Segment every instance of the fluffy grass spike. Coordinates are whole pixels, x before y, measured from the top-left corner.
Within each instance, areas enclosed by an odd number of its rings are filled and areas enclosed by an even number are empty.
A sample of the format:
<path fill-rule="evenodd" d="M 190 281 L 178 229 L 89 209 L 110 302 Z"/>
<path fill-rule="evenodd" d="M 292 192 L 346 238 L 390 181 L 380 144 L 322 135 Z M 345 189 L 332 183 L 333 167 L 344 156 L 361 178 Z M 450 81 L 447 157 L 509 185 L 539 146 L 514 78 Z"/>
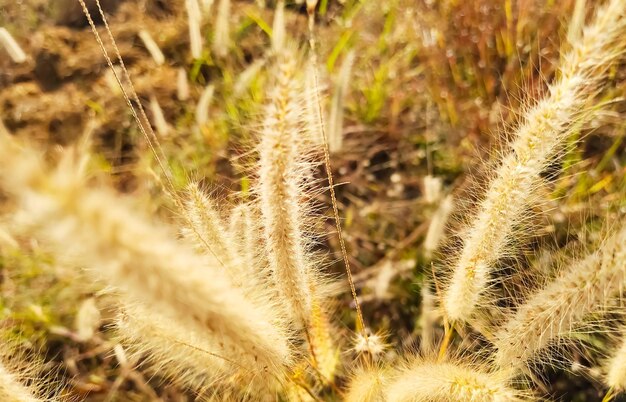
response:
<path fill-rule="evenodd" d="M 444 402 L 509 402 L 528 401 L 532 400 L 522 393 L 508 386 L 506 379 L 497 373 L 487 372 L 459 362 L 452 362 L 432 363 L 420 360 L 416 360 L 400 371 L 389 383 L 384 391 L 386 402 L 429 402 L 433 401 Z"/>
<path fill-rule="evenodd" d="M 199 187 L 198 182 L 191 182 L 187 186 L 184 204 L 185 212 L 185 216 L 188 218 L 187 227 L 183 229 L 183 235 L 197 244 L 199 249 L 216 256 L 227 269 L 233 269 L 233 265 L 237 259 L 237 252 L 233 248 L 229 233 L 223 224 L 222 217 L 216 205 Z"/>
<path fill-rule="evenodd" d="M 0 362 L 0 400 L 8 402 L 43 402 L 43 400 L 36 398 L 28 389 L 28 388 L 21 384 L 15 374 L 11 372 Z"/>
<path fill-rule="evenodd" d="M 608 386 L 615 391 L 622 392 L 626 390 L 626 328 L 622 328 L 621 332 L 622 336 L 621 342 L 618 348 L 608 362 L 607 367 L 607 372 L 605 381 Z"/>
<path fill-rule="evenodd" d="M 354 51 L 350 51 L 346 56 L 335 82 L 336 87 L 332 99 L 329 119 L 328 120 L 328 144 L 330 153 L 339 152 L 343 147 L 343 127 L 345 100 L 346 94 L 348 93 L 351 76 L 351 72 L 355 57 Z"/>
<path fill-rule="evenodd" d="M 513 370 L 513 374 L 538 357 L 546 347 L 568 335 L 589 314 L 601 311 L 612 297 L 617 296 L 626 282 L 626 229 L 622 229 L 607 240 L 599 250 L 574 264 L 564 273 L 528 299 L 495 335 L 494 344 L 497 350 L 495 358 L 496 365 L 505 370 Z"/>
<path fill-rule="evenodd" d="M 444 296 L 444 305 L 448 318 L 453 322 L 470 322 L 489 288 L 497 261 L 507 253 L 509 244 L 514 241 L 519 233 L 516 229 L 529 209 L 536 188 L 542 181 L 540 174 L 562 150 L 569 135 L 589 113 L 586 103 L 596 94 L 609 68 L 623 53 L 626 46 L 626 20 L 625 16 L 626 0 L 611 0 L 597 11 L 594 21 L 583 29 L 582 38 L 571 46 L 571 50 L 564 56 L 557 80 L 549 86 L 547 96 L 526 112 L 523 121 L 516 130 L 510 153 L 504 157 L 494 179 L 491 183 L 467 234 L 448 288 Z"/>
<path fill-rule="evenodd" d="M 348 402 L 381 401 L 382 400 L 383 391 L 390 376 L 390 371 L 376 367 L 372 367 L 370 368 L 359 368 L 351 377 L 344 400 Z"/>
<path fill-rule="evenodd" d="M 339 350 L 336 346 L 332 334 L 335 332 L 330 320 L 329 314 L 325 309 L 324 304 L 319 297 L 315 297 L 312 304 L 312 311 L 310 323 L 309 336 L 310 345 L 314 358 L 317 371 L 325 383 L 333 383 L 337 368 L 339 364 Z"/>
<path fill-rule="evenodd" d="M 230 30 L 231 0 L 219 0 L 218 4 L 212 48 L 217 56 L 223 58 L 228 54 L 230 43 Z"/>
<path fill-rule="evenodd" d="M 132 298 L 152 305 L 175 316 L 185 317 L 189 322 L 206 327 L 221 337 L 229 339 L 270 369 L 288 363 L 291 358 L 288 336 L 281 326 L 271 303 L 257 304 L 246 298 L 214 259 L 196 254 L 182 243 L 175 241 L 175 232 L 162 225 L 155 225 L 142 216 L 124 199 L 105 189 L 92 189 L 85 186 L 81 177 L 77 177 L 75 163 L 68 162 L 66 157 L 59 168 L 51 172 L 45 168 L 37 156 L 19 149 L 0 136 L 0 157 L 3 161 L 0 171 L 0 185 L 12 194 L 20 204 L 26 222 L 38 236 L 47 240 L 60 257 L 71 256 L 81 265 L 87 266 L 94 276 Z"/>
<path fill-rule="evenodd" d="M 139 305 L 126 305 L 116 323 L 120 338 L 132 354 L 136 354 L 144 358 L 153 372 L 174 382 L 185 386 L 200 394 L 209 390 L 215 394 L 220 387 L 236 388 L 245 394 L 250 386 L 257 390 L 270 390 L 278 387 L 281 381 L 279 372 L 269 372 L 262 370 L 255 370 L 256 362 L 254 356 L 241 352 L 238 346 L 199 329 L 186 325 L 175 318 L 163 315 Z"/>
<path fill-rule="evenodd" d="M 310 271 L 311 259 L 309 253 L 309 245 L 305 235 L 306 222 L 308 214 L 307 207 L 304 201 L 304 192 L 310 172 L 309 153 L 306 149 L 306 131 L 303 125 L 303 82 L 297 75 L 298 66 L 292 50 L 278 53 L 274 74 L 275 84 L 269 96 L 270 102 L 266 107 L 259 148 L 260 155 L 258 192 L 266 242 L 266 250 L 274 283 L 278 286 L 279 293 L 293 312 L 296 320 L 305 326 L 311 315 L 311 293 L 309 284 L 313 277 Z"/>

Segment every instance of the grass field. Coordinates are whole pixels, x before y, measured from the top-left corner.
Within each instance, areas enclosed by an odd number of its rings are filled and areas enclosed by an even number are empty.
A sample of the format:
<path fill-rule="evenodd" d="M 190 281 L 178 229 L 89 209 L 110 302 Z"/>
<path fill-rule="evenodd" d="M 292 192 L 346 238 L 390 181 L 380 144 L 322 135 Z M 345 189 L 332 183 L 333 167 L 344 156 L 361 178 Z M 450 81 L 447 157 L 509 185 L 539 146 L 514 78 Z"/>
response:
<path fill-rule="evenodd" d="M 192 401 L 196 400 L 365 401 L 617 401 L 626 385 L 626 353 L 623 290 L 626 280 L 626 154 L 624 146 L 626 1 L 544 0 L 397 0 L 375 1 L 101 0 L 105 20 L 93 0 L 85 3 L 94 25 L 90 25 L 78 0 L 0 0 L 0 362 L 1 401 Z"/>

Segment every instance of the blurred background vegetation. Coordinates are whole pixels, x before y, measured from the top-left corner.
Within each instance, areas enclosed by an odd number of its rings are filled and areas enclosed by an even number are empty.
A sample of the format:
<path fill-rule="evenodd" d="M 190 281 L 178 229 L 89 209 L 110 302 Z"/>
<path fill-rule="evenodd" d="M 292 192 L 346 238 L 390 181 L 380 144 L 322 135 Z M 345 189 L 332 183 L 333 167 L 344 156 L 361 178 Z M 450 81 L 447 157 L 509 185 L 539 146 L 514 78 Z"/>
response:
<path fill-rule="evenodd" d="M 425 253 L 422 245 L 430 221 L 444 197 L 451 194 L 457 207 L 451 221 L 451 232 L 466 219 L 492 165 L 524 106 L 539 98 L 554 75 L 576 0 L 385 0 L 319 0 L 316 10 L 316 33 L 324 94 L 323 107 L 329 114 L 338 96 L 342 98 L 342 147 L 331 154 L 346 239 L 367 321 L 374 331 L 385 330 L 396 345 L 410 346 L 420 334 L 420 286 L 441 259 Z M 108 20 L 136 88 L 181 185 L 191 177 L 199 179 L 226 204 L 232 189 L 245 197 L 250 178 L 245 175 L 250 161 L 249 146 L 254 140 L 265 95 L 266 72 L 263 68 L 271 38 L 275 1 L 231 1 L 228 31 L 230 36 L 225 55 L 213 49 L 217 3 L 200 1 L 203 46 L 200 58 L 191 57 L 187 6 L 183 0 L 102 0 Z M 52 153 L 91 135 L 98 168 L 109 173 L 120 191 L 137 193 L 156 214 L 167 206 L 152 173 L 153 162 L 129 110 L 82 13 L 78 0 L 0 0 L 0 23 L 24 50 L 27 59 L 18 63 L 0 48 L 0 117 L 5 131 L 36 142 Z M 0 311 L 6 335 L 23 348 L 41 355 L 48 369 L 69 381 L 66 393 L 81 400 L 98 401 L 194 400 L 184 392 L 143 373 L 135 361 L 127 361 L 110 328 L 111 316 L 103 295 L 72 280 L 75 273 L 58 265 L 31 240 L 4 236 L 0 228 Z M 559 256 L 554 250 L 576 253 L 608 210 L 624 209 L 625 171 L 623 105 L 616 104 L 612 111 L 596 117 L 591 129 L 578 132 L 562 164 L 567 173 L 545 189 L 551 201 L 544 206 L 551 218 L 537 223 L 540 235 L 510 263 L 529 265 Z M 556 372 L 550 380 L 552 397 L 575 401 L 598 401 L 603 390 L 591 372 L 583 379 Z M 286 5 L 287 36 L 307 49 L 307 6 L 289 0 Z M 325 235 L 319 248 L 330 255 L 329 273 L 343 279 L 333 221 L 328 220 L 319 227 Z M 341 294 L 336 309 L 347 338 L 355 320 L 348 291 Z M 605 100 L 622 96 L 626 69 L 616 67 Z M 162 51 L 163 61 L 149 51 L 150 40 Z M 345 64 L 352 63 L 347 81 L 341 73 Z M 580 365 L 584 368 L 588 357 L 580 353 Z M 454 247 L 453 236 L 441 254 Z M 320 195 L 320 205 L 329 206 L 325 195 Z M 95 17 L 102 34 L 102 19 Z"/>

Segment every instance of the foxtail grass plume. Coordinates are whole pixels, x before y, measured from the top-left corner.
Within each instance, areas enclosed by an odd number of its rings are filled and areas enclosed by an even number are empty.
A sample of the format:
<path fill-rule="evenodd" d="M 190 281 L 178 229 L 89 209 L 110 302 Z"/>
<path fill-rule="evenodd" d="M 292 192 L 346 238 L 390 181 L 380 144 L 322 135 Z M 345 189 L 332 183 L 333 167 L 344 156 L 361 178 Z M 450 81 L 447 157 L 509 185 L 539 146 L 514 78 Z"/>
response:
<path fill-rule="evenodd" d="M 387 383 L 392 374 L 391 370 L 378 367 L 371 367 L 365 366 L 356 370 L 351 376 L 344 399 L 347 402 L 381 401 L 384 400 L 382 396 Z"/>
<path fill-rule="evenodd" d="M 214 1 L 215 0 L 200 0 L 200 4 L 204 15 L 208 15 L 212 8 Z"/>
<path fill-rule="evenodd" d="M 231 0 L 219 0 L 217 8 L 217 13 L 215 22 L 215 26 L 213 38 L 212 49 L 218 57 L 224 57 L 227 55 L 230 44 L 230 16 Z"/>
<path fill-rule="evenodd" d="M 185 0 L 185 4 L 188 18 L 188 23 L 190 42 L 190 49 L 192 58 L 197 59 L 201 58 L 203 45 L 201 30 L 201 15 L 200 8 L 198 4 L 198 0 Z"/>
<path fill-rule="evenodd" d="M 327 125 L 323 119 L 320 119 L 320 108 L 324 110 L 324 98 L 318 85 L 317 81 L 317 77 L 319 74 L 316 70 L 318 67 L 312 63 L 308 63 L 306 68 L 305 79 L 306 107 L 305 106 L 306 122 L 306 126 L 309 132 L 308 137 L 314 146 L 322 147 L 324 142 L 322 131 L 323 127 L 325 129 Z"/>
<path fill-rule="evenodd" d="M 612 298 L 617 296 L 626 282 L 626 229 L 622 228 L 602 244 L 600 249 L 574 264 L 548 285 L 531 296 L 495 334 L 494 343 L 496 349 L 495 364 L 503 370 L 512 370 L 513 375 L 538 357 L 545 348 L 565 337 L 590 314 L 602 312 Z"/>
<path fill-rule="evenodd" d="M 165 118 L 163 111 L 156 97 L 154 95 L 150 97 L 150 110 L 152 117 L 152 121 L 157 133 L 158 133 L 161 138 L 164 138 L 168 136 L 171 130 L 171 129 Z"/>
<path fill-rule="evenodd" d="M 152 36 L 148 31 L 144 29 L 139 31 L 138 35 L 141 40 L 155 62 L 159 66 L 165 64 L 165 57 L 157 43 L 154 40 Z"/>
<path fill-rule="evenodd" d="M 188 219 L 183 230 L 183 236 L 195 243 L 197 248 L 219 259 L 226 269 L 232 269 L 234 263 L 236 259 L 236 252 L 231 245 L 232 244 L 229 233 L 224 225 L 224 220 L 214 201 L 204 193 L 197 182 L 190 182 L 187 186 L 184 198 L 184 216 Z"/>
<path fill-rule="evenodd" d="M 210 84 L 204 88 L 201 94 L 200 98 L 196 107 L 196 115 L 195 113 L 196 122 L 200 128 L 205 125 L 209 122 L 209 112 L 210 106 L 213 100 L 215 89 L 214 85 Z"/>
<path fill-rule="evenodd" d="M 261 365 L 272 369 L 289 363 L 292 357 L 289 336 L 272 306 L 251 301 L 235 286 L 215 259 L 199 255 L 183 244 L 175 241 L 176 233 L 162 224 L 156 225 L 131 208 L 129 201 L 102 189 L 92 189 L 85 186 L 81 177 L 77 177 L 75 165 L 65 158 L 56 171 L 48 172 L 37 156 L 15 146 L 3 138 L 0 154 L 4 162 L 0 168 L 0 185 L 16 197 L 35 234 L 50 242 L 61 258 L 68 254 L 88 268 L 88 272 L 132 299 L 147 303 L 172 315 L 183 317 L 189 325 L 203 327 L 239 346 L 242 350 L 254 356 Z"/>
<path fill-rule="evenodd" d="M 259 73 L 266 63 L 266 59 L 260 59 L 255 61 L 251 64 L 242 72 L 238 76 L 233 86 L 233 95 L 237 97 L 241 96 L 249 88 L 251 84 L 257 77 Z"/>
<path fill-rule="evenodd" d="M 189 97 L 189 86 L 187 78 L 187 74 L 184 68 L 180 67 L 177 71 L 177 84 L 176 86 L 177 90 L 176 94 L 179 101 L 186 101 Z"/>
<path fill-rule="evenodd" d="M 384 400 L 390 402 L 428 402 L 432 401 L 445 402 L 512 402 L 531 401 L 532 399 L 507 384 L 508 379 L 497 372 L 486 371 L 461 362 L 448 362 L 434 363 L 417 359 L 398 371 L 388 383 L 383 392 L 385 396 Z"/>
<path fill-rule="evenodd" d="M 284 10 L 285 6 L 284 0 L 279 0 L 276 5 L 272 29 L 272 36 L 271 41 L 272 49 L 274 53 L 278 53 L 282 51 L 284 47 L 286 38 L 285 14 Z"/>
<path fill-rule="evenodd" d="M 443 184 L 442 179 L 443 178 L 430 175 L 426 175 L 423 180 L 423 191 L 425 203 L 426 202 L 430 204 L 438 202 L 442 196 L 442 188 Z"/>
<path fill-rule="evenodd" d="M 338 331 L 331 325 L 330 315 L 326 309 L 326 304 L 324 299 L 320 297 L 314 297 L 312 304 L 311 315 L 309 323 L 309 341 L 314 367 L 325 384 L 332 384 L 338 367 L 340 362 L 340 352 L 332 335 Z M 315 293 L 315 288 L 311 290 Z"/>
<path fill-rule="evenodd" d="M 444 296 L 444 305 L 448 318 L 453 322 L 471 322 L 485 295 L 492 284 L 495 265 L 506 254 L 510 244 L 524 231 L 515 230 L 523 221 L 535 194 L 535 189 L 542 181 L 541 174 L 551 160 L 561 152 L 571 133 L 588 115 L 587 103 L 597 92 L 609 69 L 623 53 L 626 46 L 626 0 L 610 0 L 598 10 L 592 22 L 583 29 L 582 39 L 573 44 L 563 58 L 556 81 L 549 86 L 547 96 L 524 113 L 522 124 L 517 128 L 510 152 L 504 157 L 471 225 L 464 239 L 463 248 L 455 265 L 451 280 Z"/>
<path fill-rule="evenodd" d="M 28 388 L 21 384 L 15 374 L 11 373 L 5 366 L 0 363 L 0 400 L 10 402 L 42 402 L 44 401 L 34 396 Z"/>
<path fill-rule="evenodd" d="M 585 20 L 585 13 L 587 0 L 576 0 L 573 13 L 569 25 L 568 29 L 567 36 L 568 43 L 572 44 L 577 42 L 580 38 L 582 34 L 583 29 Z"/>
<path fill-rule="evenodd" d="M 259 223 L 260 217 L 260 213 L 255 203 L 244 203 L 234 207 L 230 215 L 229 228 L 229 236 L 233 242 L 233 246 L 238 260 L 236 269 L 240 272 L 241 277 L 246 279 L 247 282 L 259 284 L 259 279 L 267 277 L 267 259 L 261 238 L 262 228 Z"/>
<path fill-rule="evenodd" d="M 259 148 L 258 186 L 257 190 L 260 202 L 266 248 L 271 274 L 281 296 L 292 312 L 296 321 L 305 326 L 309 320 L 312 308 L 310 284 L 315 276 L 311 265 L 313 260 L 310 254 L 310 244 L 306 237 L 306 231 L 309 210 L 305 202 L 305 188 L 309 179 L 311 166 L 311 152 L 307 149 L 306 130 L 303 126 L 306 122 L 302 112 L 304 102 L 302 80 L 297 74 L 297 65 L 293 51 L 289 52 L 285 51 L 278 54 L 274 73 L 275 85 L 269 95 L 270 102 L 266 107 Z"/>
<path fill-rule="evenodd" d="M 607 386 L 616 391 L 621 392 L 626 391 L 626 329 L 622 328 L 620 332 L 621 336 L 621 340 L 619 345 L 607 363 L 606 377 L 605 380 Z"/>
<path fill-rule="evenodd" d="M 421 353 L 427 356 L 432 354 L 435 350 L 436 338 L 436 325 L 440 317 L 440 313 L 437 304 L 436 296 L 432 293 L 429 282 L 423 282 L 421 288 L 421 310 L 418 323 L 421 329 L 420 346 Z"/>
<path fill-rule="evenodd" d="M 116 322 L 120 341 L 127 349 L 132 360 L 143 358 L 153 371 L 158 372 L 160 376 L 195 390 L 200 391 L 218 383 L 226 377 L 232 368 L 230 362 L 233 352 L 228 350 L 209 334 L 197 332 L 184 323 L 178 322 L 174 317 L 164 316 L 139 305 L 128 305 L 121 311 Z"/>
<path fill-rule="evenodd" d="M 430 222 L 426 236 L 423 243 L 424 251 L 426 257 L 431 258 L 433 254 L 439 246 L 444 236 L 446 225 L 450 216 L 453 211 L 454 207 L 453 199 L 451 195 L 447 195 L 441 202 L 438 208 L 433 215 Z"/>
<path fill-rule="evenodd" d="M 0 400 L 10 402 L 53 402 L 60 401 L 59 397 L 63 394 L 63 384 L 57 378 L 57 369 L 52 369 L 49 365 L 44 369 L 43 362 L 33 354 L 20 347 L 22 340 L 17 341 L 13 332 L 14 328 L 3 326 L 1 333 L 2 341 L 0 345 Z"/>
<path fill-rule="evenodd" d="M 228 340 L 205 331 L 198 332 L 198 328 L 191 327 L 174 317 L 166 316 L 138 304 L 126 304 L 120 314 L 116 323 L 120 339 L 129 349 L 132 357 L 143 358 L 151 371 L 177 384 L 185 386 L 199 395 L 207 394 L 224 395 L 225 391 L 230 389 L 244 395 L 252 389 L 270 394 L 276 392 L 284 381 L 283 370 L 260 370 L 256 369 L 258 363 L 253 355 L 241 353 L 239 347 Z"/>

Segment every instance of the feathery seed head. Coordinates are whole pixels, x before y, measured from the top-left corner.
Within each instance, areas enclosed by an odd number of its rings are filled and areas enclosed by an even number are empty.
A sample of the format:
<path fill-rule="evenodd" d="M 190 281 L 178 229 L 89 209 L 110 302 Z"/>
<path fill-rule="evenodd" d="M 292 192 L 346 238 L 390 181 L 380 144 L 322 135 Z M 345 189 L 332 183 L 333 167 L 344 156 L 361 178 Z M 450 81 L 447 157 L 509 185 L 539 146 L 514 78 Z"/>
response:
<path fill-rule="evenodd" d="M 585 118 L 585 105 L 589 98 L 595 95 L 598 87 L 605 77 L 605 72 L 623 53 L 626 46 L 626 20 L 623 16 L 626 10 L 626 0 L 610 0 L 605 6 L 599 9 L 593 22 L 585 28 L 581 40 L 575 43 L 563 59 L 559 78 L 548 88 L 548 96 L 527 111 L 523 123 L 516 129 L 516 137 L 511 145 L 511 152 L 505 156 L 483 200 L 466 237 L 444 299 L 444 307 L 449 319 L 454 322 L 471 322 L 484 296 L 488 291 L 495 264 L 504 256 L 511 242 L 518 241 L 516 228 L 532 203 L 534 190 L 542 181 L 541 174 L 549 162 L 560 153 L 571 133 Z"/>
<path fill-rule="evenodd" d="M 311 240 L 307 238 L 306 230 L 310 216 L 310 208 L 307 204 L 305 189 L 310 184 L 311 152 L 307 138 L 306 117 L 303 113 L 303 81 L 297 70 L 297 63 L 293 52 L 285 51 L 278 54 L 275 66 L 275 83 L 270 95 L 270 101 L 266 108 L 259 150 L 260 159 L 258 168 L 259 180 L 257 189 L 265 234 L 266 250 L 273 279 L 277 285 L 279 293 L 292 308 L 295 320 L 305 326 L 311 314 L 312 300 L 309 282 L 315 280 L 310 252 Z"/>
<path fill-rule="evenodd" d="M 360 402 L 369 401 L 374 402 L 383 401 L 383 392 L 392 374 L 392 370 L 378 367 L 361 367 L 351 374 L 350 379 L 344 399 L 347 402 Z"/>
<path fill-rule="evenodd" d="M 376 358 L 380 356 L 384 353 L 388 346 L 385 341 L 385 336 L 382 334 L 373 334 L 367 333 L 365 334 L 357 333 L 354 342 L 353 350 L 359 355 L 367 355 Z"/>
<path fill-rule="evenodd" d="M 278 0 L 275 11 L 272 29 L 272 34 L 271 43 L 273 52 L 278 53 L 282 52 L 285 45 L 286 37 L 285 15 L 284 11 L 285 5 L 284 0 Z"/>
<path fill-rule="evenodd" d="M 258 363 L 253 355 L 242 353 L 240 347 L 229 340 L 197 326 L 191 326 L 174 317 L 161 314 L 138 304 L 126 304 L 116 323 L 120 339 L 129 349 L 131 360 L 138 360 L 143 357 L 154 373 L 193 390 L 199 395 L 208 394 L 223 395 L 227 391 L 236 392 L 243 396 L 251 387 L 257 391 L 274 392 L 280 388 L 280 384 L 285 381 L 282 370 L 258 370 L 254 369 Z"/>
<path fill-rule="evenodd" d="M 531 296 L 502 327 L 495 335 L 494 345 L 496 346 L 495 362 L 498 367 L 516 372 L 537 357 L 541 351 L 553 343 L 565 337 L 591 313 L 598 312 L 614 297 L 618 295 L 626 280 L 626 229 L 622 228 L 607 240 L 598 250 L 573 265 L 545 287 Z"/>
<path fill-rule="evenodd" d="M 621 335 L 622 337 L 621 342 L 609 360 L 607 361 L 605 382 L 607 386 L 615 390 L 622 392 L 626 390 L 626 338 L 624 338 L 624 328 L 622 328 Z"/>
<path fill-rule="evenodd" d="M 497 372 L 491 372 L 460 362 L 449 362 L 433 363 L 417 359 L 409 363 L 390 380 L 384 391 L 386 402 L 417 402 L 421 401 L 462 402 L 500 402 L 531 401 L 529 397 L 523 393 L 509 386 L 507 379 Z"/>
<path fill-rule="evenodd" d="M 219 0 L 217 8 L 217 12 L 212 46 L 213 50 L 218 57 L 224 57 L 227 55 L 230 45 L 230 32 L 231 0 Z"/>
<path fill-rule="evenodd" d="M 4 186 L 18 198 L 35 232 L 55 246 L 61 257 L 72 255 L 97 278 L 118 289 L 129 298 L 152 304 L 174 315 L 178 314 L 191 324 L 206 327 L 221 337 L 231 340 L 269 369 L 281 367 L 291 360 L 290 343 L 286 331 L 270 305 L 259 304 L 248 299 L 244 293 L 235 286 L 214 258 L 199 255 L 175 240 L 175 233 L 162 225 L 156 226 L 130 208 L 127 201 L 106 191 L 87 188 L 80 180 L 73 178 L 75 170 L 70 166 L 61 166 L 51 174 L 45 173 L 41 163 L 29 152 L 12 152 L 1 146 L 0 151 L 5 162 L 0 169 L 0 184 L 17 184 Z M 20 170 L 21 179 L 15 179 L 14 169 Z"/>

